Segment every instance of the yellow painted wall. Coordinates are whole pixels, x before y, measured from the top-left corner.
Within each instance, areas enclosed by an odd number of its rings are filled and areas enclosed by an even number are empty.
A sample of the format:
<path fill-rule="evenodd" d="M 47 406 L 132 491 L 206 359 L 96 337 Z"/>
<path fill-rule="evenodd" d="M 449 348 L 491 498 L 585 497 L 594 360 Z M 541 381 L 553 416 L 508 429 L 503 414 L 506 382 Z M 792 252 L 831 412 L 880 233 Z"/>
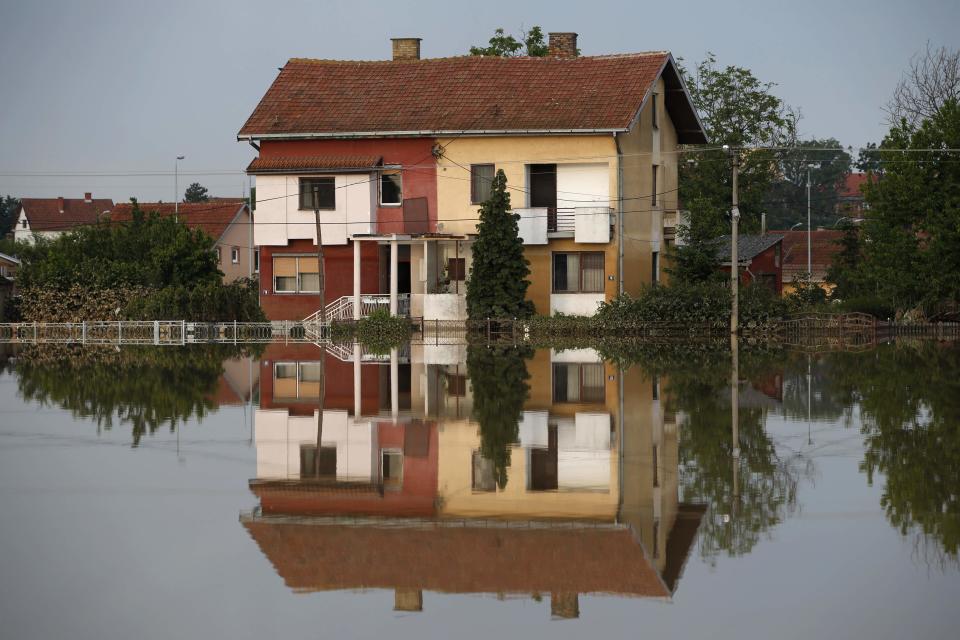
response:
<path fill-rule="evenodd" d="M 623 208 L 625 235 L 624 242 L 624 287 L 626 292 L 636 296 L 642 286 L 652 282 L 652 251 L 658 247 L 660 252 L 660 274 L 664 273 L 664 245 L 662 241 L 662 211 L 677 209 L 678 163 L 676 130 L 665 108 L 665 86 L 661 78 L 656 84 L 657 104 L 659 119 L 659 154 L 653 149 L 652 102 L 649 98 L 634 128 L 625 134 L 617 134 L 623 156 Z M 655 161 L 659 166 L 657 188 L 657 206 L 652 205 L 652 175 L 651 166 Z"/>
<path fill-rule="evenodd" d="M 610 163 L 610 181 L 609 192 L 612 198 L 616 197 L 616 149 L 612 135 L 590 136 L 509 136 L 442 138 L 437 141 L 444 149 L 443 157 L 437 161 L 437 188 L 438 218 L 444 225 L 444 233 L 475 233 L 479 205 L 470 203 L 470 179 L 469 168 L 471 164 L 494 164 L 496 169 L 504 169 L 511 198 L 511 207 L 526 208 L 526 164 Z"/>
<path fill-rule="evenodd" d="M 605 375 L 605 400 L 604 404 L 590 403 L 571 403 L 553 404 L 552 366 L 551 349 L 538 349 L 532 358 L 527 361 L 527 370 L 530 376 L 528 383 L 530 387 L 529 396 L 523 408 L 529 411 L 545 410 L 554 415 L 563 416 L 572 416 L 578 412 L 604 410 L 615 416 L 618 415 L 618 395 L 617 368 L 608 363 L 604 363 Z"/>
<path fill-rule="evenodd" d="M 552 253 L 557 252 L 591 252 L 600 251 L 604 252 L 604 292 L 607 300 L 616 297 L 618 291 L 617 272 L 617 245 L 615 239 L 608 244 L 588 243 L 577 243 L 571 238 L 554 238 L 546 245 L 526 245 L 524 253 L 530 264 L 531 273 L 530 278 L 531 284 L 527 292 L 527 299 L 533 301 L 537 313 L 541 315 L 550 315 L 550 298 L 552 290 Z M 613 281 L 608 276 L 614 276 Z"/>

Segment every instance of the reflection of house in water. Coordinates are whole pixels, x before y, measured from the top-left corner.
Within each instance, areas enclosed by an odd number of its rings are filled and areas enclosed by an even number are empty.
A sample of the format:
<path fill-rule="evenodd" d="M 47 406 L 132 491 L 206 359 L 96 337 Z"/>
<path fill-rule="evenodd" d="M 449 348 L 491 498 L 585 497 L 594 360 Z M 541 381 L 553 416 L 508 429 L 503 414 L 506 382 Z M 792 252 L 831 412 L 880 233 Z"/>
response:
<path fill-rule="evenodd" d="M 255 397 L 260 374 L 258 362 L 249 357 L 229 358 L 223 362 L 223 370 L 217 382 L 217 389 L 213 397 L 216 406 L 236 406 L 248 403 Z"/>
<path fill-rule="evenodd" d="M 466 376 L 464 346 L 412 346 L 409 362 L 357 364 L 326 356 L 327 388 L 319 464 L 316 457 L 318 385 L 310 378 L 320 352 L 316 346 L 274 346 L 268 349 L 261 364 L 261 407 L 256 414 L 257 476 L 249 485 L 260 501 L 258 510 L 240 519 L 288 586 L 299 591 L 373 588 L 394 590 L 396 610 L 421 610 L 424 592 L 550 595 L 553 616 L 578 617 L 580 593 L 597 593 L 670 599 L 696 532 L 702 509 L 678 503 L 676 422 L 664 419 L 651 381 L 629 371 L 621 382 L 618 369 L 601 362 L 593 351 L 538 352 L 528 362 L 530 393 L 519 421 L 519 441 L 511 447 L 506 485 L 497 486 L 491 463 L 481 455 L 481 427 L 471 419 L 473 381 Z"/>

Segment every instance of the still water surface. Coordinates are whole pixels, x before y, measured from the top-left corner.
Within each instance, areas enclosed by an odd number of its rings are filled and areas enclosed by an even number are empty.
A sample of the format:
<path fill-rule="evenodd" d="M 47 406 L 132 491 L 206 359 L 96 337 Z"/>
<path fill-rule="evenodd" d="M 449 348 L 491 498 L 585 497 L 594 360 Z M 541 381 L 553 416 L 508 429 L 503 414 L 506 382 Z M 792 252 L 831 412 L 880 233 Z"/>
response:
<path fill-rule="evenodd" d="M 0 638 L 318 637 L 582 637 L 590 632 L 611 637 L 954 638 L 960 618 L 960 347 L 933 343 L 887 345 L 855 354 L 740 349 L 737 387 L 732 390 L 730 350 L 639 348 L 614 363 L 595 351 L 411 345 L 388 358 L 347 362 L 312 345 L 273 344 L 246 354 L 219 347 L 101 349 L 33 346 L 0 357 Z M 319 453 L 317 410 L 323 402 Z"/>

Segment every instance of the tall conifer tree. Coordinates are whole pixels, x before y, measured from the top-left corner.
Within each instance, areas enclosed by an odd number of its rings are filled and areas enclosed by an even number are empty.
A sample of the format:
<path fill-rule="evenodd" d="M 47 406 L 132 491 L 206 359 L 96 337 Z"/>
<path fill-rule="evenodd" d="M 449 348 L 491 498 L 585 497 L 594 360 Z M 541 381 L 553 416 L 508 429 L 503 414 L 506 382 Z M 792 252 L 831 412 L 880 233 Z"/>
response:
<path fill-rule="evenodd" d="M 509 194 L 506 190 L 506 178 L 502 169 L 498 171 L 491 184 L 491 197 L 481 205 L 477 239 L 473 246 L 473 262 L 466 294 L 468 315 L 471 319 L 529 317 L 534 311 L 533 303 L 526 299 L 526 291 L 530 284 L 528 277 L 530 273 L 529 265 L 523 254 L 523 243 L 519 237 L 518 226 L 519 215 L 512 213 Z"/>

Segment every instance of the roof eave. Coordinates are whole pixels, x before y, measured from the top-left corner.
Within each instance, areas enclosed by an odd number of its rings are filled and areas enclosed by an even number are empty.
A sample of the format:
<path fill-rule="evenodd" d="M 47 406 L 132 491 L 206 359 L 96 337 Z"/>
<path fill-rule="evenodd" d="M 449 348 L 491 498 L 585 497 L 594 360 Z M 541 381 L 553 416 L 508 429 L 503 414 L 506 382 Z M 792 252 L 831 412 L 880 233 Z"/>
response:
<path fill-rule="evenodd" d="M 432 130 L 386 131 L 287 133 L 259 133 L 238 134 L 237 141 L 270 140 L 302 140 L 325 139 L 382 138 L 412 137 L 475 136 L 522 136 L 545 135 L 609 135 L 615 133 L 627 132 L 628 128 L 606 128 L 578 129 L 567 128 L 563 129 L 514 129 L 492 130 Z"/>

